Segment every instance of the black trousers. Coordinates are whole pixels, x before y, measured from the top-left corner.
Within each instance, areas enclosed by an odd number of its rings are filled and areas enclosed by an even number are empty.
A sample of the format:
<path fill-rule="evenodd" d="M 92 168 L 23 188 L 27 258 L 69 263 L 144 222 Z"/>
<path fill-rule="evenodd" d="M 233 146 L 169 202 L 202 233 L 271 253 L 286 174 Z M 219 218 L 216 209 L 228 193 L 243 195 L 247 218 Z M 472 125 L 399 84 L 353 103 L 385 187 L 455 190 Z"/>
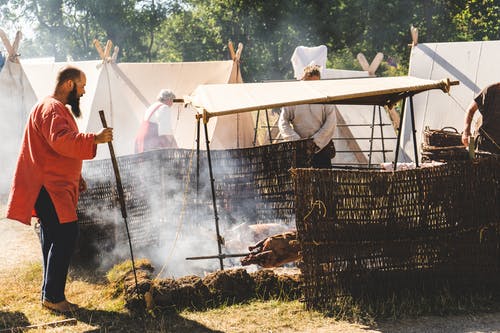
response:
<path fill-rule="evenodd" d="M 333 156 L 335 156 L 335 149 L 332 141 L 321 150 L 315 154 L 314 155 L 312 159 L 312 167 L 315 168 L 322 168 L 331 169 L 332 167 L 332 163 L 331 161 Z"/>
<path fill-rule="evenodd" d="M 40 236 L 43 258 L 43 269 L 42 300 L 46 300 L 50 302 L 57 303 L 66 299 L 64 293 L 69 266 L 78 235 L 78 222 L 60 223 L 52 201 L 49 194 L 43 186 L 35 204 L 35 209 L 40 221 Z"/>
<path fill-rule="evenodd" d="M 496 142 L 491 141 L 487 136 L 481 133 L 480 133 L 478 137 L 477 138 L 477 146 L 479 150 L 486 151 L 495 154 L 500 154 L 500 142 L 494 143 Z"/>

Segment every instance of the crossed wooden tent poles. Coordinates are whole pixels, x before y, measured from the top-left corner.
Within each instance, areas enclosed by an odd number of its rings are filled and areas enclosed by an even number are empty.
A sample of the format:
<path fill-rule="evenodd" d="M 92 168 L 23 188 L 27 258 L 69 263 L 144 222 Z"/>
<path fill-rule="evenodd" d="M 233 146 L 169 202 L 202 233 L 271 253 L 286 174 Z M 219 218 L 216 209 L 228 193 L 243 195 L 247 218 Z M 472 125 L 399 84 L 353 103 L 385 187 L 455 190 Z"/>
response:
<path fill-rule="evenodd" d="M 7 53 L 6 61 L 7 60 L 15 63 L 19 63 L 19 58 L 20 54 L 18 52 L 20 41 L 22 37 L 22 35 L 21 31 L 17 31 L 13 43 L 11 43 L 7 35 L 2 28 L 1 30 L 0 28 L 0 38 L 2 41 L 6 49 Z"/>

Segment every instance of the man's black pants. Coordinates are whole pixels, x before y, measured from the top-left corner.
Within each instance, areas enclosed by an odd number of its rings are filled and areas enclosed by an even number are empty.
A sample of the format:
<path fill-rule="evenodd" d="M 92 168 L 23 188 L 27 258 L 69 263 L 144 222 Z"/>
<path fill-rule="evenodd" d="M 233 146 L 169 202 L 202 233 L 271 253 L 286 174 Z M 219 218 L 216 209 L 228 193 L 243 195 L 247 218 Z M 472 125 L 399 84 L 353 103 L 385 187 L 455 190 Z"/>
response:
<path fill-rule="evenodd" d="M 78 233 L 78 222 L 60 223 L 52 201 L 49 194 L 43 186 L 35 204 L 35 209 L 40 221 L 40 236 L 43 258 L 43 271 L 42 300 L 46 300 L 50 302 L 57 303 L 66 299 L 64 293 L 69 266 L 72 255 L 74 251 Z"/>

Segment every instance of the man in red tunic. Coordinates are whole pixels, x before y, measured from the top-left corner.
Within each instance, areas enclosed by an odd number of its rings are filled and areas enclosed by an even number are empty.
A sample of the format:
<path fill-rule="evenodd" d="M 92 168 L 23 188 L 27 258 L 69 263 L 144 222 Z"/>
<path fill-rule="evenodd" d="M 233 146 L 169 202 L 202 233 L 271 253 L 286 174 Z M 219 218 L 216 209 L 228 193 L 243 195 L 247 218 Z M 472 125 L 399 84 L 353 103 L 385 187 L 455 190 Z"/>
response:
<path fill-rule="evenodd" d="M 43 256 L 42 306 L 52 310 L 66 312 L 76 309 L 76 305 L 67 301 L 64 292 L 69 265 L 78 234 L 78 229 L 76 209 L 80 191 L 86 190 L 86 184 L 81 176 L 82 160 L 95 158 L 97 144 L 110 142 L 114 136 L 111 128 L 104 128 L 98 133 L 79 133 L 75 118 L 80 116 L 79 99 L 85 93 L 86 77 L 82 71 L 73 67 L 65 67 L 58 73 L 56 85 L 53 95 L 45 98 L 34 107 L 29 117 L 24 134 L 8 202 L 7 217 L 29 225 L 32 215 L 39 218 L 41 229 L 40 237 Z"/>

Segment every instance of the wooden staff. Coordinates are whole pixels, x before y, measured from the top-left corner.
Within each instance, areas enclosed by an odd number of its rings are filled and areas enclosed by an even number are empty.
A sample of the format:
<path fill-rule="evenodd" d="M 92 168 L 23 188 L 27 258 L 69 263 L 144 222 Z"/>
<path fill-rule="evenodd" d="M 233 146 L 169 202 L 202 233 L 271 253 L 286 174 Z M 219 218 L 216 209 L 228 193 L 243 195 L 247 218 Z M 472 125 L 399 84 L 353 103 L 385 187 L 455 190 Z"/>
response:
<path fill-rule="evenodd" d="M 66 325 L 76 325 L 78 321 L 74 318 L 69 318 L 67 319 L 39 324 L 29 325 L 30 326 L 15 327 L 3 329 L 0 330 L 0 332 L 22 332 L 27 330 L 30 329 L 49 327 L 56 327 Z"/>
<path fill-rule="evenodd" d="M 111 140 L 108 144 L 109 149 L 115 175 L 119 201 L 121 209 L 122 216 L 124 220 L 129 246 L 131 258 L 136 290 L 137 294 L 140 295 L 139 293 L 137 276 L 134 258 L 131 239 L 127 219 L 127 215 L 124 194 L 122 183 L 117 162 L 115 155 L 113 146 Z M 99 113 L 103 127 L 107 129 L 107 124 L 103 110 L 100 110 Z"/>
<path fill-rule="evenodd" d="M 244 257 L 253 253 L 249 252 L 248 253 L 234 254 L 226 254 L 222 253 L 218 255 L 199 256 L 193 257 L 187 257 L 184 259 L 189 260 L 193 260 L 212 259 L 221 259 L 237 257 Z"/>

